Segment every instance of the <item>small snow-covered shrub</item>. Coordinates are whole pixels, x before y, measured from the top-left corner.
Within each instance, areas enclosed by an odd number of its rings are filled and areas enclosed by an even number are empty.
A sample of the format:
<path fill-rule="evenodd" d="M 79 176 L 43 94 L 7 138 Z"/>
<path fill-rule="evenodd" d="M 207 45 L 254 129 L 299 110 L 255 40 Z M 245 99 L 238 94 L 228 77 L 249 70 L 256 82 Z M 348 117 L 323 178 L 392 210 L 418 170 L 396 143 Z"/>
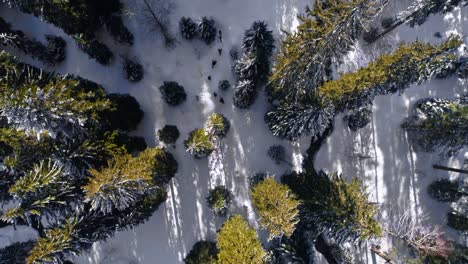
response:
<path fill-rule="evenodd" d="M 233 96 L 233 105 L 239 108 L 244 109 L 248 108 L 254 103 L 257 96 L 257 92 L 254 85 L 251 81 L 241 81 L 238 85 L 234 91 Z"/>
<path fill-rule="evenodd" d="M 177 127 L 178 126 L 170 125 L 165 125 L 164 127 L 157 132 L 159 140 L 167 144 L 173 144 L 176 142 L 180 135 L 180 133 Z"/>
<path fill-rule="evenodd" d="M 393 24 L 395 20 L 393 17 L 384 17 L 381 21 L 381 26 L 385 29 L 386 29 L 390 28 Z"/>
<path fill-rule="evenodd" d="M 213 18 L 206 17 L 202 17 L 202 18 L 198 25 L 198 31 L 200 35 L 200 38 L 208 45 L 215 41 L 217 33 L 217 29 L 215 25 L 215 22 Z"/>
<path fill-rule="evenodd" d="M 207 241 L 198 241 L 193 247 L 184 260 L 185 264 L 216 264 L 217 262 L 217 255 L 218 251 L 216 245 L 216 243 Z"/>
<path fill-rule="evenodd" d="M 376 27 L 371 26 L 368 31 L 364 31 L 363 36 L 363 40 L 367 42 L 367 43 L 371 43 L 377 40 L 379 33 L 380 33 L 378 28 Z"/>
<path fill-rule="evenodd" d="M 206 132 L 205 129 L 197 129 L 190 132 L 188 139 L 184 141 L 184 143 L 186 148 L 188 152 L 196 158 L 200 159 L 201 158 L 206 157 L 213 151 L 214 147 L 210 137 Z"/>
<path fill-rule="evenodd" d="M 48 43 L 47 48 L 47 55 L 48 59 L 46 59 L 47 62 L 51 64 L 58 63 L 64 61 L 66 56 L 66 42 L 62 37 L 51 35 L 45 35 L 46 39 Z"/>
<path fill-rule="evenodd" d="M 455 182 L 445 179 L 441 179 L 431 183 L 428 188 L 428 192 L 431 197 L 438 201 L 443 202 L 454 202 L 458 200 L 463 194 L 463 193 L 459 191 L 459 186 L 457 182 Z"/>
<path fill-rule="evenodd" d="M 279 164 L 283 161 L 285 160 L 286 155 L 285 148 L 281 145 L 272 145 L 268 150 L 267 154 L 275 163 Z"/>
<path fill-rule="evenodd" d="M 176 106 L 180 104 L 186 100 L 186 94 L 183 86 L 180 85 L 176 82 L 171 81 L 169 82 L 164 82 L 164 84 L 163 85 L 159 87 L 159 89 L 165 102 L 169 104 L 169 105 Z"/>
<path fill-rule="evenodd" d="M 230 124 L 228 120 L 222 115 L 217 113 L 214 113 L 209 116 L 207 121 L 205 125 L 205 130 L 209 135 L 214 136 L 221 138 L 225 137 L 228 132 L 230 128 Z"/>
<path fill-rule="evenodd" d="M 468 62 L 463 63 L 458 69 L 457 72 L 457 76 L 460 78 L 464 79 L 468 78 Z"/>
<path fill-rule="evenodd" d="M 365 107 L 352 112 L 351 114 L 346 116 L 343 118 L 344 120 L 347 124 L 351 131 L 356 131 L 364 127 L 371 122 L 372 114 L 372 113 L 371 109 Z"/>
<path fill-rule="evenodd" d="M 231 195 L 229 190 L 224 186 L 218 186 L 209 192 L 207 199 L 207 201 L 208 207 L 214 211 L 218 215 L 222 216 L 226 215 L 228 208 L 228 207 L 231 202 Z"/>
<path fill-rule="evenodd" d="M 142 80 L 144 73 L 142 65 L 136 62 L 129 59 L 125 59 L 124 61 L 123 70 L 124 75 L 125 79 L 126 79 L 132 82 L 137 82 L 141 80 Z"/>
<path fill-rule="evenodd" d="M 448 214 L 447 221 L 447 225 L 452 228 L 460 231 L 464 232 L 468 231 L 468 218 L 464 216 L 464 215 L 454 211 L 449 213 Z"/>
<path fill-rule="evenodd" d="M 192 18 L 186 17 L 182 17 L 179 22 L 179 26 L 180 30 L 181 33 L 184 38 L 190 40 L 194 38 L 198 35 L 198 30 L 197 25 L 193 20 Z"/>
<path fill-rule="evenodd" d="M 225 91 L 229 89 L 230 89 L 231 85 L 229 81 L 227 80 L 221 80 L 218 85 L 218 89 Z"/>
<path fill-rule="evenodd" d="M 239 52 L 237 48 L 238 47 L 232 47 L 229 52 L 230 56 L 230 57 L 233 61 L 237 61 L 239 58 Z"/>

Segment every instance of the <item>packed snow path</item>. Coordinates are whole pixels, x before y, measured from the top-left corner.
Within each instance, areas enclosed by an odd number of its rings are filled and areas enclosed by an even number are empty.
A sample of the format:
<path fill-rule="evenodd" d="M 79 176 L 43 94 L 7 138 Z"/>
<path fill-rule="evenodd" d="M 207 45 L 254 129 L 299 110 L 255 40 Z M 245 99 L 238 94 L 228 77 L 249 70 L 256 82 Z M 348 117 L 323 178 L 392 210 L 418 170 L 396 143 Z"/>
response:
<path fill-rule="evenodd" d="M 217 89 L 219 80 L 227 79 L 234 85 L 229 51 L 233 47 L 240 48 L 244 31 L 256 20 L 265 20 L 279 40 L 281 30 L 292 31 L 298 24 L 296 17 L 310 0 L 176 0 L 169 15 L 171 32 L 176 35 L 178 41 L 174 49 L 165 48 L 161 33 L 149 31 L 142 18 L 128 16 L 126 23 L 135 36 L 135 44 L 130 48 L 117 47 L 116 60 L 112 66 L 101 66 L 77 49 L 74 41 L 60 30 L 33 17 L 3 7 L 0 14 L 17 28 L 39 39 L 50 33 L 64 36 L 68 45 L 66 62 L 56 68 L 48 68 L 57 72 L 76 74 L 102 84 L 109 92 L 129 93 L 137 99 L 146 115 L 135 134 L 144 136 L 150 146 L 156 145 L 156 130 L 167 124 L 177 125 L 181 133 L 175 148 L 169 147 L 179 163 L 179 171 L 168 187 L 168 199 L 154 214 L 148 222 L 128 231 L 117 233 L 115 237 L 106 242 L 96 243 L 91 252 L 75 259 L 76 263 L 123 263 L 158 263 L 165 264 L 180 263 L 196 241 L 203 239 L 213 240 L 224 219 L 217 217 L 207 208 L 205 200 L 209 189 L 218 184 L 225 184 L 235 195 L 234 213 L 242 213 L 254 227 L 258 227 L 248 195 L 247 177 L 257 172 L 270 172 L 279 176 L 292 168 L 285 165 L 278 166 L 266 156 L 267 148 L 274 144 L 281 144 L 287 147 L 291 162 L 298 168 L 302 161 L 302 154 L 309 145 L 309 139 L 305 138 L 299 143 L 292 144 L 274 137 L 268 129 L 263 120 L 267 105 L 265 98 L 262 94 L 248 111 L 233 108 L 231 98 L 232 90 L 224 92 Z M 412 206 L 419 211 L 431 214 L 436 224 L 444 225 L 444 216 L 448 207 L 429 199 L 424 189 L 431 180 L 447 175 L 430 169 L 431 161 L 441 159 L 436 155 L 414 153 L 409 147 L 405 136 L 399 125 L 416 99 L 431 96 L 450 98 L 467 90 L 467 84 L 452 78 L 441 81 L 434 81 L 408 89 L 403 95 L 382 96 L 375 99 L 372 124 L 356 133 L 349 132 L 344 126 L 340 115 L 335 120 L 335 130 L 317 155 L 316 169 L 340 170 L 346 177 L 359 176 L 367 181 L 372 199 L 386 207 L 397 202 Z M 223 147 L 208 159 L 196 160 L 184 151 L 183 141 L 191 130 L 202 127 L 207 117 L 215 111 L 227 116 L 232 126 L 227 138 L 223 139 Z M 455 32 L 465 36 L 468 29 L 467 7 L 443 16 L 433 16 L 421 27 L 414 29 L 403 26 L 376 45 L 405 40 L 419 40 L 438 41 L 432 35 L 439 30 L 444 35 Z M 207 46 L 200 41 L 185 41 L 178 33 L 178 21 L 183 16 L 197 18 L 204 16 L 213 16 L 223 34 L 223 41 Z M 165 81 L 176 81 L 185 87 L 188 101 L 177 107 L 171 107 L 162 101 L 158 88 Z M 135 58 L 144 66 L 145 76 L 141 82 L 135 84 L 127 82 L 122 76 L 121 61 L 118 55 L 127 55 Z M 23 61 L 45 68 L 41 63 L 15 52 Z M 445 164 L 460 166 L 462 153 Z M 134 13 L 133 4 L 126 4 L 130 13 Z M 361 52 L 355 52 L 354 58 L 362 57 Z M 217 65 L 212 69 L 212 60 L 217 60 Z M 367 263 L 379 262 L 369 257 Z M 456 237 L 455 232 L 449 230 L 452 237 Z M 222 49 L 222 55 L 218 55 L 218 49 Z M 226 104 L 220 103 L 221 96 Z"/>

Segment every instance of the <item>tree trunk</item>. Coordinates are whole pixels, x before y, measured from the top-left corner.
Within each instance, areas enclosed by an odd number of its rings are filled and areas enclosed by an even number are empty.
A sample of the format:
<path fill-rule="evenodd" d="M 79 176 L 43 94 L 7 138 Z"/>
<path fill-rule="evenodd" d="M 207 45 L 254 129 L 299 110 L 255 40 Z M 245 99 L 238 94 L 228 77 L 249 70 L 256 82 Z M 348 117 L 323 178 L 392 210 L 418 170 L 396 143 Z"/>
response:
<path fill-rule="evenodd" d="M 452 168 L 448 167 L 435 164 L 433 166 L 434 169 L 449 171 L 456 172 L 464 174 L 468 174 L 468 170 L 459 169 L 455 168 Z"/>
<path fill-rule="evenodd" d="M 174 40 L 170 35 L 166 26 L 162 23 L 161 22 L 157 15 L 155 14 L 147 0 L 143 0 L 144 3 L 149 13 L 150 13 L 157 25 L 160 29 L 165 39 L 166 45 L 167 46 L 171 46 L 174 44 Z"/>
<path fill-rule="evenodd" d="M 379 250 L 376 246 L 372 246 L 370 250 L 377 255 L 386 261 L 386 263 L 391 264 L 395 264 L 391 258 L 387 255 Z"/>

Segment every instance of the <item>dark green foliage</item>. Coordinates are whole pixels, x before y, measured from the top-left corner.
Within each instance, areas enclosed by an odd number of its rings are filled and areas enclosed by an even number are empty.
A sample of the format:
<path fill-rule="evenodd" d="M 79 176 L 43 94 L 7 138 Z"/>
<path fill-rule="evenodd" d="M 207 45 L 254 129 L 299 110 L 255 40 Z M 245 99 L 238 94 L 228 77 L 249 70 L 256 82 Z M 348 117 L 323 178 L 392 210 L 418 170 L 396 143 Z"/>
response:
<path fill-rule="evenodd" d="M 354 132 L 364 127 L 371 122 L 372 114 L 372 113 L 371 109 L 367 107 L 363 107 L 354 111 L 350 114 L 345 116 L 343 119 L 347 124 L 350 130 Z"/>
<path fill-rule="evenodd" d="M 219 89 L 223 91 L 225 91 L 229 89 L 230 89 L 231 85 L 228 80 L 221 80 L 220 82 L 219 80 L 218 89 Z"/>
<path fill-rule="evenodd" d="M 255 21 L 249 29 L 245 32 L 243 40 L 243 45 L 242 47 L 245 53 L 253 53 L 257 57 L 262 57 L 269 58 L 272 54 L 273 50 L 275 46 L 272 31 L 268 29 L 266 22 L 262 21 Z"/>
<path fill-rule="evenodd" d="M 136 62 L 129 59 L 125 59 L 124 61 L 123 68 L 124 78 L 132 82 L 138 82 L 142 80 L 144 75 L 143 66 L 140 64 Z"/>
<path fill-rule="evenodd" d="M 278 164 L 285 160 L 286 156 L 285 149 L 282 145 L 272 145 L 268 150 L 267 155 L 274 161 Z"/>
<path fill-rule="evenodd" d="M 468 217 L 464 216 L 464 215 L 454 211 L 447 214 L 447 225 L 452 228 L 463 232 L 467 232 L 468 230 Z"/>
<path fill-rule="evenodd" d="M 265 84 L 270 73 L 270 60 L 274 47 L 274 39 L 272 33 L 272 31 L 268 30 L 266 23 L 262 21 L 256 21 L 244 34 L 243 45 L 244 55 L 234 64 L 234 72 L 239 76 L 239 82 L 234 91 L 233 98 L 233 104 L 239 108 L 248 108 L 254 103 L 257 96 L 257 90 L 260 86 Z"/>
<path fill-rule="evenodd" d="M 216 243 L 207 241 L 198 241 L 193 247 L 184 260 L 185 264 L 216 264 L 218 251 L 216 245 Z"/>
<path fill-rule="evenodd" d="M 210 191 L 208 197 L 206 198 L 208 207 L 214 211 L 217 214 L 221 216 L 225 216 L 227 214 L 228 208 L 231 202 L 231 194 L 229 190 L 224 186 L 217 186 L 212 190 Z"/>
<path fill-rule="evenodd" d="M 255 101 L 256 98 L 258 94 L 255 86 L 253 82 L 249 80 L 245 81 L 241 81 L 235 89 L 233 95 L 233 104 L 237 107 L 243 109 L 249 108 Z"/>
<path fill-rule="evenodd" d="M 26 258 L 28 255 L 29 251 L 33 248 L 35 242 L 31 241 L 27 241 L 29 242 L 23 242 L 15 243 L 1 249 L 0 250 L 0 264 L 22 264 L 26 263 Z"/>
<path fill-rule="evenodd" d="M 119 129 L 125 131 L 130 131 L 135 130 L 142 119 L 143 119 L 144 113 L 140 108 L 138 101 L 133 97 L 127 94 L 109 94 L 109 98 L 112 104 L 114 110 L 107 113 L 106 118 L 108 120 L 110 128 Z"/>
<path fill-rule="evenodd" d="M 121 17 L 121 4 L 119 0 L 113 0 L 91 1 L 87 0 L 71 1 L 31 1 L 9 0 L 8 4 L 13 7 L 17 8 L 23 12 L 35 15 L 60 28 L 67 34 L 71 36 L 81 36 L 77 39 L 79 47 L 92 58 L 96 59 L 100 63 L 106 65 L 110 62 L 112 55 L 108 47 L 96 40 L 96 34 L 104 25 L 111 35 L 120 43 L 133 44 L 133 36 L 123 24 Z"/>
<path fill-rule="evenodd" d="M 202 17 L 201 20 L 198 25 L 198 30 L 200 38 L 208 45 L 215 41 L 217 33 L 217 29 L 215 25 L 215 22 L 213 18 L 206 17 Z"/>
<path fill-rule="evenodd" d="M 16 30 L 12 30 L 10 24 L 6 22 L 3 18 L 0 18 L 0 42 L 4 45 L 8 45 L 18 49 L 45 63 L 49 65 L 53 65 L 57 64 L 61 62 L 65 59 L 65 51 L 66 43 L 61 37 L 50 35 L 46 35 L 47 46 L 36 40 L 28 38 L 22 31 Z"/>
<path fill-rule="evenodd" d="M 169 82 L 164 82 L 164 84 L 163 85 L 159 87 L 159 89 L 163 98 L 165 102 L 169 104 L 169 105 L 176 106 L 180 104 L 186 100 L 186 94 L 183 86 L 180 85 L 176 82 L 171 81 Z"/>
<path fill-rule="evenodd" d="M 197 25 L 193 20 L 192 18 L 186 17 L 182 17 L 179 22 L 179 28 L 182 35 L 185 39 L 190 40 L 198 36 L 198 30 Z"/>
<path fill-rule="evenodd" d="M 363 36 L 363 40 L 367 42 L 368 43 L 372 43 L 376 41 L 378 37 L 379 31 L 380 30 L 376 27 L 371 26 L 368 31 L 364 31 Z"/>
<path fill-rule="evenodd" d="M 155 182 L 162 185 L 166 184 L 174 177 L 178 170 L 178 164 L 173 155 L 164 148 L 158 148 L 154 156 L 154 161 L 155 165 L 153 177 Z"/>
<path fill-rule="evenodd" d="M 105 21 L 105 25 L 107 30 L 118 43 L 133 45 L 133 41 L 134 39 L 133 35 L 127 28 L 123 23 L 121 16 L 113 14 L 108 17 Z"/>
<path fill-rule="evenodd" d="M 89 57 L 95 59 L 99 63 L 105 65 L 109 65 L 111 62 L 114 56 L 110 49 L 104 44 L 95 39 L 88 38 L 83 35 L 74 35 L 73 37 L 77 43 L 78 47 L 86 53 Z"/>
<path fill-rule="evenodd" d="M 177 126 L 171 125 L 166 125 L 161 129 L 157 131 L 159 140 L 167 144 L 174 144 L 177 140 L 179 138 L 180 134 L 178 129 Z"/>
<path fill-rule="evenodd" d="M 116 137 L 115 139 L 115 143 L 120 146 L 124 146 L 128 153 L 137 153 L 142 151 L 146 149 L 147 145 L 144 138 L 143 137 L 135 136 L 130 136 L 126 134 L 119 132 Z"/>
<path fill-rule="evenodd" d="M 385 29 L 386 29 L 390 28 L 393 24 L 395 20 L 395 18 L 391 17 L 384 17 L 381 21 L 381 26 Z"/>
<path fill-rule="evenodd" d="M 296 140 L 303 135 L 312 135 L 314 139 L 320 137 L 328 129 L 332 122 L 335 113 L 333 105 L 330 104 L 325 107 L 301 104 L 293 104 L 289 105 L 283 104 L 266 113 L 265 119 L 270 129 L 274 135 L 289 140 Z"/>
<path fill-rule="evenodd" d="M 445 179 L 441 179 L 431 183 L 428 187 L 428 192 L 430 196 L 438 201 L 443 202 L 454 202 L 458 200 L 463 194 L 463 192 L 461 192 L 459 188 L 459 184 L 456 182 Z"/>
<path fill-rule="evenodd" d="M 460 66 L 457 71 L 457 76 L 460 78 L 464 79 L 468 78 L 468 58 L 466 58 L 466 61 L 460 65 Z"/>
<path fill-rule="evenodd" d="M 78 77 L 54 75 L 25 64 L 20 63 L 4 53 L 0 53 L 0 107 L 2 107 L 0 122 L 0 158 L 4 167 L 0 174 L 0 195 L 2 202 L 16 205 L 1 213 L 1 225 L 19 224 L 28 226 L 38 231 L 39 239 L 16 259 L 22 263 L 62 263 L 71 255 L 90 249 L 93 243 L 110 238 L 115 232 L 135 226 L 147 220 L 167 196 L 164 187 L 177 171 L 177 163 L 173 156 L 162 148 L 147 149 L 143 138 L 129 136 L 120 131 L 135 128 L 142 115 L 135 99 L 127 95 L 107 95 L 101 86 Z M 0 249 L 0 263 L 16 263 Z M 134 152 L 142 150 L 139 156 Z M 49 133 L 39 133 L 45 129 Z"/>

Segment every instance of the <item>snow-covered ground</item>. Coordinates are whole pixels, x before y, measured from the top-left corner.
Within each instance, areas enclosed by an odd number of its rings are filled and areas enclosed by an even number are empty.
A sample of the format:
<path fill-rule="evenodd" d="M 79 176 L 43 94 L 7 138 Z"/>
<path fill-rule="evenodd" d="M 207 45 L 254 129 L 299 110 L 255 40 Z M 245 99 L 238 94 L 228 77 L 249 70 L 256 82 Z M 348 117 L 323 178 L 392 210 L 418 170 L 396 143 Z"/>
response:
<path fill-rule="evenodd" d="M 118 47 L 117 61 L 110 66 L 101 66 L 77 49 L 72 39 L 66 36 L 62 31 L 35 18 L 6 8 L 0 8 L 0 14 L 16 28 L 40 39 L 51 33 L 63 36 L 68 44 L 66 61 L 57 67 L 48 69 L 61 73 L 76 74 L 102 84 L 109 92 L 129 93 L 137 99 L 145 113 L 145 117 L 135 134 L 144 136 L 150 146 L 157 145 L 155 131 L 166 124 L 177 125 L 181 133 L 175 148 L 169 148 L 179 162 L 179 171 L 168 187 L 168 199 L 154 214 L 148 222 L 131 230 L 117 233 L 115 237 L 106 242 L 96 243 L 91 252 L 76 258 L 76 263 L 126 264 L 131 263 L 180 263 L 195 242 L 201 239 L 214 239 L 216 232 L 221 226 L 223 219 L 216 216 L 206 207 L 205 199 L 209 189 L 218 184 L 224 184 L 235 194 L 235 207 L 232 212 L 244 214 L 253 226 L 258 227 L 248 195 L 247 177 L 257 172 L 268 172 L 280 175 L 291 169 L 286 165 L 278 166 L 266 156 L 267 148 L 274 144 L 281 144 L 287 147 L 291 161 L 298 169 L 302 161 L 302 156 L 309 144 L 309 139 L 305 138 L 299 142 L 292 144 L 272 136 L 263 120 L 267 105 L 265 97 L 261 95 L 253 107 L 248 110 L 240 110 L 233 107 L 231 98 L 232 90 L 224 92 L 217 89 L 218 80 L 228 79 L 234 85 L 229 50 L 233 47 L 240 47 L 244 31 L 256 20 L 265 20 L 279 40 L 281 29 L 291 31 L 299 24 L 295 16 L 304 10 L 305 5 L 314 1 L 296 0 L 174 0 L 174 7 L 169 15 L 172 33 L 177 35 L 178 43 L 174 49 L 164 48 L 162 36 L 157 32 L 150 32 L 140 18 L 126 17 L 127 24 L 135 36 L 135 43 L 131 48 Z M 332 171 L 339 170 L 346 176 L 356 176 L 364 178 L 369 185 L 372 200 L 380 203 L 386 209 L 396 204 L 407 204 L 422 212 L 429 213 L 437 224 L 444 225 L 445 213 L 449 208 L 428 198 L 425 189 L 429 182 L 440 177 L 447 177 L 447 173 L 435 171 L 430 167 L 432 163 L 447 164 L 460 167 L 462 154 L 447 161 L 436 154 L 416 153 L 409 148 L 405 133 L 398 127 L 416 99 L 431 96 L 450 98 L 467 90 L 467 84 L 451 79 L 432 81 L 409 89 L 403 95 L 381 96 L 374 101 L 373 124 L 354 134 L 344 128 L 341 115 L 335 119 L 335 130 L 317 155 L 316 167 Z M 201 127 L 209 114 L 218 112 L 226 116 L 231 122 L 232 127 L 228 135 L 223 141 L 223 148 L 208 159 L 196 160 L 184 151 L 183 141 L 191 130 Z M 468 29 L 468 9 L 458 9 L 447 15 L 431 17 L 423 26 L 413 29 L 403 26 L 381 43 L 393 44 L 401 40 L 411 41 L 416 39 L 435 41 L 434 32 L 456 32 L 465 36 Z M 208 46 L 197 40 L 190 42 L 182 39 L 177 31 L 178 20 L 183 16 L 197 18 L 203 16 L 213 16 L 223 33 L 223 41 Z M 162 101 L 158 88 L 165 81 L 176 81 L 183 85 L 188 95 L 185 103 L 177 107 L 170 107 Z M 118 55 L 132 56 L 141 62 L 145 70 L 145 78 L 139 83 L 130 83 L 122 77 L 121 61 Z M 23 61 L 46 68 L 39 62 L 17 53 L 18 57 Z M 134 10 L 134 0 L 126 0 L 126 6 L 132 14 Z M 211 65 L 212 60 L 217 60 L 217 64 L 212 70 Z M 354 57 L 362 57 L 361 52 L 355 52 Z M 456 235 L 453 231 L 447 230 L 454 239 Z M 225 104 L 219 102 L 220 97 L 224 98 Z M 370 258 L 366 263 L 377 263 Z M 222 55 L 217 54 L 222 47 Z M 366 51 L 374 48 L 364 47 Z"/>

